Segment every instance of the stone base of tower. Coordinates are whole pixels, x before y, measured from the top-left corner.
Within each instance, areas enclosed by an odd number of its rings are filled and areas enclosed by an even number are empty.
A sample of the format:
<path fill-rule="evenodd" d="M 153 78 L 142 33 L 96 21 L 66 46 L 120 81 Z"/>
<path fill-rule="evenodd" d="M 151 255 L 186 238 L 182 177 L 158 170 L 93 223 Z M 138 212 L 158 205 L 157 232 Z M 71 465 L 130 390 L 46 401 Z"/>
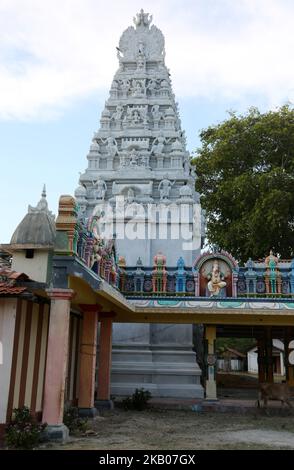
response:
<path fill-rule="evenodd" d="M 143 388 L 150 391 L 153 397 L 188 398 L 203 398 L 204 392 L 200 382 L 201 371 L 196 361 L 196 356 L 192 349 L 192 327 L 188 325 L 135 325 L 116 325 L 115 336 L 125 338 L 126 342 L 118 344 L 114 341 L 112 356 L 111 395 L 116 396 L 129 396 L 133 394 L 136 388 Z M 125 337 L 129 333 L 129 341 Z M 143 340 L 149 339 L 149 342 Z"/>

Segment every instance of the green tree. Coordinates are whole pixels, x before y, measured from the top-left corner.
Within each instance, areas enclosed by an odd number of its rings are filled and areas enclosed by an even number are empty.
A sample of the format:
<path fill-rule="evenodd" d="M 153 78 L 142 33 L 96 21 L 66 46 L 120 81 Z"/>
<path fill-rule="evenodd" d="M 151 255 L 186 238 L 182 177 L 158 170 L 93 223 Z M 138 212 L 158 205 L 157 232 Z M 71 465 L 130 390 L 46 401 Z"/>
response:
<path fill-rule="evenodd" d="M 207 220 L 207 234 L 208 242 L 228 251 L 240 261 L 244 262 L 250 257 L 254 259 L 262 258 L 271 248 L 283 258 L 293 257 L 294 245 L 294 109 L 286 105 L 277 110 L 262 114 L 256 108 L 252 108 L 244 115 L 238 116 L 234 112 L 229 113 L 229 119 L 215 126 L 211 126 L 200 133 L 202 147 L 197 150 L 197 155 L 194 160 L 198 177 L 196 181 L 196 190 L 201 194 L 201 203 L 206 212 Z"/>

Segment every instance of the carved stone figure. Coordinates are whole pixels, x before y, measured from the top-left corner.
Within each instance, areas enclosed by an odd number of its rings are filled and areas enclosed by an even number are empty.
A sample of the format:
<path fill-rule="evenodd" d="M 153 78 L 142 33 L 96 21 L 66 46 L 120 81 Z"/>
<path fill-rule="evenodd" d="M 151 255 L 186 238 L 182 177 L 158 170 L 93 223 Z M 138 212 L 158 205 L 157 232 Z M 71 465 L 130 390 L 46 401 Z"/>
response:
<path fill-rule="evenodd" d="M 146 62 L 145 57 L 144 57 L 140 55 L 139 55 L 137 59 L 137 70 L 140 71 L 145 71 L 146 66 Z"/>
<path fill-rule="evenodd" d="M 140 50 L 148 60 L 164 60 L 164 37 L 161 31 L 154 25 L 150 28 L 150 25 L 152 21 L 152 17 L 148 13 L 140 12 L 134 22 L 136 29 L 133 27 L 128 27 L 121 37 L 119 43 L 119 48 L 123 55 L 123 60 L 136 60 L 136 59 Z"/>
<path fill-rule="evenodd" d="M 113 113 L 112 118 L 115 121 L 121 121 L 123 112 L 123 106 L 118 105 L 116 108 L 115 112 Z"/>
<path fill-rule="evenodd" d="M 132 112 L 132 123 L 135 125 L 139 124 L 141 120 L 140 114 L 137 110 L 134 110 L 133 114 Z"/>
<path fill-rule="evenodd" d="M 143 9 L 141 9 L 139 13 L 136 14 L 136 17 L 133 18 L 133 23 L 134 21 L 135 26 L 146 26 L 148 27 L 151 23 L 153 18 L 151 14 L 149 17 L 149 13 L 145 13 Z"/>
<path fill-rule="evenodd" d="M 128 80 L 122 80 L 121 83 L 121 88 L 123 95 L 124 98 L 126 98 L 128 94 L 130 87 L 130 81 Z"/>
<path fill-rule="evenodd" d="M 157 88 L 157 84 L 155 80 L 151 79 L 150 81 L 149 79 L 149 82 L 147 86 L 147 90 L 149 91 L 151 96 L 154 96 L 156 94 Z"/>
<path fill-rule="evenodd" d="M 151 153 L 154 153 L 155 156 L 162 154 L 166 140 L 162 134 L 160 134 L 154 141 L 151 149 Z"/>
<path fill-rule="evenodd" d="M 132 149 L 130 153 L 130 166 L 138 166 L 139 162 L 139 156 L 135 149 Z"/>
<path fill-rule="evenodd" d="M 145 87 L 143 83 L 143 81 L 135 80 L 133 80 L 132 91 L 132 95 L 135 97 L 141 97 L 145 95 Z"/>
<path fill-rule="evenodd" d="M 166 174 L 165 177 L 159 184 L 158 189 L 160 193 L 160 200 L 167 200 L 169 196 L 171 188 L 175 182 L 171 182 L 168 178 Z"/>
<path fill-rule="evenodd" d="M 125 152 L 121 152 L 120 155 L 120 168 L 123 168 L 127 166 L 127 158 Z"/>
<path fill-rule="evenodd" d="M 226 286 L 226 282 L 224 280 L 224 276 L 220 271 L 218 260 L 214 260 L 212 270 L 211 274 L 210 272 L 207 277 L 209 281 L 207 285 L 208 291 L 209 291 L 211 296 L 215 296 L 219 295 L 221 289 Z"/>
<path fill-rule="evenodd" d="M 133 189 L 131 188 L 129 188 L 127 193 L 127 197 L 126 199 L 128 203 L 132 203 L 134 200 L 134 198 L 135 194 Z"/>
<path fill-rule="evenodd" d="M 143 106 L 145 107 L 141 108 L 141 114 L 143 122 L 144 129 L 145 128 L 147 128 L 148 122 L 148 106 Z"/>
<path fill-rule="evenodd" d="M 98 176 L 97 182 L 93 183 L 95 188 L 94 193 L 96 199 L 100 200 L 104 200 L 107 189 L 107 187 L 106 182 L 100 177 L 102 176 Z"/>
<path fill-rule="evenodd" d="M 87 206 L 87 202 L 86 201 L 82 201 L 78 203 L 78 219 L 83 219 L 84 217 Z"/>
<path fill-rule="evenodd" d="M 162 112 L 161 114 L 159 110 L 159 106 L 157 103 L 155 106 L 154 104 L 152 108 L 151 109 L 151 113 L 153 117 L 154 121 L 159 121 L 162 116 Z"/>
<path fill-rule="evenodd" d="M 110 156 L 114 157 L 118 152 L 118 149 L 116 139 L 110 136 L 106 139 L 107 141 L 107 150 Z"/>

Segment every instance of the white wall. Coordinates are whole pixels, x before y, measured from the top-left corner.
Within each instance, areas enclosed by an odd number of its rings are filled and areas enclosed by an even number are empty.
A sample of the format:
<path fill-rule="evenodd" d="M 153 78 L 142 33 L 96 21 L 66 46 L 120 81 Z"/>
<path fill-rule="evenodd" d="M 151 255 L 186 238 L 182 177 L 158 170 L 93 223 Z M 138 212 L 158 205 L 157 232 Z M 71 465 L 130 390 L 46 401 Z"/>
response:
<path fill-rule="evenodd" d="M 254 349 L 247 352 L 248 370 L 248 372 L 254 373 L 258 373 L 258 365 L 257 358 L 258 360 L 257 348 Z M 283 354 L 284 353 L 280 352 L 281 375 L 285 375 L 285 370 L 284 365 Z M 283 349 L 284 349 L 284 345 L 281 341 L 277 339 L 273 339 L 273 346 Z"/>
<path fill-rule="evenodd" d="M 250 350 L 247 354 L 248 368 L 248 372 L 254 373 L 258 373 L 258 369 L 257 356 L 258 358 L 257 352 L 253 351 L 255 350 Z"/>
<path fill-rule="evenodd" d="M 46 251 L 34 250 L 34 258 L 25 258 L 25 250 L 20 251 L 14 252 L 12 262 L 12 269 L 18 272 L 24 273 L 28 275 L 32 279 L 36 281 L 43 282 L 47 282 L 48 260 L 48 252 Z"/>

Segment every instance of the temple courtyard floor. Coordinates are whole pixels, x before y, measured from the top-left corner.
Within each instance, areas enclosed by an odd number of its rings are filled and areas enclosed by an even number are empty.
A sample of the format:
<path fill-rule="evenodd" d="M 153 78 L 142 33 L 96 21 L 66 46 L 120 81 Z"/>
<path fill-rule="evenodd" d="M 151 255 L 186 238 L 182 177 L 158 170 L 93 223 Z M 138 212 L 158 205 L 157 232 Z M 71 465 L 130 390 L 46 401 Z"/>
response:
<path fill-rule="evenodd" d="M 257 450 L 294 449 L 294 409 L 281 409 L 278 403 L 271 402 L 267 415 L 263 410 L 257 410 L 254 400 L 240 400 L 220 399 L 216 408 L 208 408 L 215 405 L 199 406 L 201 402 L 194 402 L 193 406 L 188 402 L 180 404 L 173 401 L 162 403 L 154 401 L 150 409 L 142 411 L 126 411 L 118 407 L 111 411 L 104 412 L 99 416 L 89 422 L 88 429 L 83 436 L 71 436 L 68 443 L 61 445 L 50 443 L 42 446 L 43 449 L 86 450 L 212 450 L 220 449 L 238 450 Z"/>

